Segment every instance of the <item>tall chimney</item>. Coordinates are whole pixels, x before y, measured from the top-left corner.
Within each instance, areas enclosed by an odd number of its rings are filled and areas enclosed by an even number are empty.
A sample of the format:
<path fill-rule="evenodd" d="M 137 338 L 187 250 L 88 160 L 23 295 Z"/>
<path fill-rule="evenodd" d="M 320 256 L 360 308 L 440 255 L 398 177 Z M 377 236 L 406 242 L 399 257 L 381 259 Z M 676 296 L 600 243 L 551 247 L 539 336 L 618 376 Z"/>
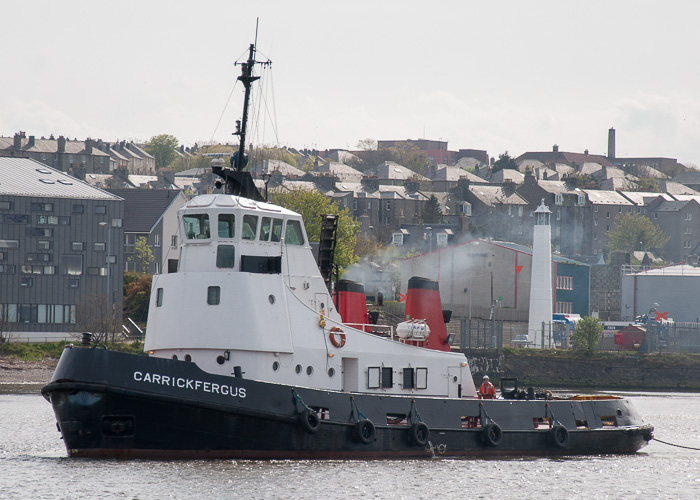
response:
<path fill-rule="evenodd" d="M 555 144 L 553 147 L 553 151 L 554 153 L 558 153 L 559 151 L 559 146 Z"/>
<path fill-rule="evenodd" d="M 612 160 L 615 159 L 615 131 L 614 127 L 609 129 L 608 144 L 608 158 Z"/>

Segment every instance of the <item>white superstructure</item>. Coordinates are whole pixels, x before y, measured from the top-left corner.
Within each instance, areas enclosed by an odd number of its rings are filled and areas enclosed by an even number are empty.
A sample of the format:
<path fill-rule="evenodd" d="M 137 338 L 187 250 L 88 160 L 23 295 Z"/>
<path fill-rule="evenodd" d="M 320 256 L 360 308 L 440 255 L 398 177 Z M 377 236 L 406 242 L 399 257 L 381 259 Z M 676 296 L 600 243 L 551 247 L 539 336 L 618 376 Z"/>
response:
<path fill-rule="evenodd" d="M 145 349 L 157 357 L 190 360 L 207 372 L 230 375 L 235 373 L 254 380 L 341 391 L 455 397 L 474 397 L 476 390 L 464 355 L 420 348 L 343 325 L 321 276 L 308 242 L 301 216 L 278 206 L 232 195 L 218 194 L 197 196 L 178 211 L 181 245 L 178 272 L 153 276 L 153 281 Z"/>

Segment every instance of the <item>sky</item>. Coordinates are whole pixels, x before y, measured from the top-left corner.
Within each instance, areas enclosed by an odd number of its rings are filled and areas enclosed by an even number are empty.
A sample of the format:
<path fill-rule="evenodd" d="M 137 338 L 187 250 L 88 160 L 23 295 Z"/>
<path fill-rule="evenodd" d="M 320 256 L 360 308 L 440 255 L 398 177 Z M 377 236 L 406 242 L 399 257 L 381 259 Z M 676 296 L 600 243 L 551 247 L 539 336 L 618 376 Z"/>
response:
<path fill-rule="evenodd" d="M 659 156 L 677 158 L 682 164 L 700 166 L 700 33 L 700 2 L 628 0 L 546 1 L 476 1 L 354 0 L 350 2 L 309 1 L 123 0 L 118 2 L 33 0 L 5 2 L 2 9 L 0 95 L 0 136 L 12 136 L 20 130 L 35 136 L 63 135 L 70 138 L 145 141 L 157 134 L 172 134 L 183 144 L 236 141 L 231 135 L 242 112 L 242 85 L 234 85 L 241 69 L 233 64 L 244 59 L 258 27 L 258 60 L 272 60 L 252 101 L 257 102 L 255 143 L 317 149 L 355 149 L 361 139 L 427 139 L 448 141 L 449 149 L 481 149 L 496 157 L 506 151 L 513 157 L 528 151 L 550 151 L 556 143 L 561 151 L 607 154 L 608 128 L 616 128 L 617 157 Z"/>

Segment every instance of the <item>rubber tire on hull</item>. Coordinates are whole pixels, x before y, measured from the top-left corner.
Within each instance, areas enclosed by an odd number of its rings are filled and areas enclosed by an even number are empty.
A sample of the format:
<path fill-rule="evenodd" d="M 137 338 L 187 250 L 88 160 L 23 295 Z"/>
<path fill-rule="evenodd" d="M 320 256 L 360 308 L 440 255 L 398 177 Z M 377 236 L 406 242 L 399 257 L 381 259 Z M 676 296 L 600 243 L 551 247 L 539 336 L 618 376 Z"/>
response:
<path fill-rule="evenodd" d="M 419 446 L 424 446 L 428 443 L 430 432 L 429 427 L 423 422 L 415 422 L 409 429 L 409 437 L 412 443 Z"/>
<path fill-rule="evenodd" d="M 556 447 L 561 448 L 565 448 L 568 444 L 569 440 L 569 436 L 568 429 L 562 425 L 555 425 L 551 431 L 552 441 Z"/>
<path fill-rule="evenodd" d="M 300 421 L 302 425 L 306 432 L 313 434 L 317 432 L 320 426 L 320 420 L 316 412 L 312 410 L 306 409 L 300 414 Z"/>
<path fill-rule="evenodd" d="M 493 447 L 497 447 L 501 444 L 502 440 L 502 430 L 499 425 L 494 423 L 491 423 L 486 425 L 482 432 L 482 436 L 484 443 L 489 445 Z"/>
<path fill-rule="evenodd" d="M 353 433 L 356 440 L 364 444 L 369 444 L 375 438 L 376 430 L 374 425 L 372 421 L 368 419 L 362 419 L 358 421 L 353 430 Z"/>

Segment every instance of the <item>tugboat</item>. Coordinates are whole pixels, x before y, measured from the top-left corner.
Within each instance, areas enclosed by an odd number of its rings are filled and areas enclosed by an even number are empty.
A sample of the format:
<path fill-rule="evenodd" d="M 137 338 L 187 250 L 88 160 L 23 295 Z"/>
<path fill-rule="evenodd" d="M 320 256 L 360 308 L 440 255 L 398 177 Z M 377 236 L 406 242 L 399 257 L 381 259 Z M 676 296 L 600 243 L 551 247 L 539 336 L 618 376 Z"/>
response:
<path fill-rule="evenodd" d="M 195 196 L 178 213 L 181 247 L 176 271 L 153 276 L 144 355 L 125 354 L 95 347 L 86 333 L 80 346 L 67 345 L 49 384 L 41 392 L 52 405 L 69 457 L 302 459 L 459 457 L 468 456 L 614 454 L 636 452 L 652 438 L 653 426 L 643 424 L 629 400 L 613 396 L 558 399 L 505 386 L 498 399 L 479 399 L 466 357 L 450 350 L 437 282 L 420 277 L 411 278 L 407 292 L 407 320 L 394 327 L 373 324 L 366 310 L 363 284 L 340 280 L 333 295 L 329 292 L 328 263 L 332 250 L 333 216 L 325 216 L 327 246 L 322 242 L 318 261 L 314 258 L 300 214 L 264 201 L 245 168 L 245 137 L 250 87 L 254 80 L 255 48 L 252 44 L 239 80 L 246 86 L 239 150 L 228 168 L 220 157 L 212 160 L 214 173 L 221 177 L 223 193 Z"/>

